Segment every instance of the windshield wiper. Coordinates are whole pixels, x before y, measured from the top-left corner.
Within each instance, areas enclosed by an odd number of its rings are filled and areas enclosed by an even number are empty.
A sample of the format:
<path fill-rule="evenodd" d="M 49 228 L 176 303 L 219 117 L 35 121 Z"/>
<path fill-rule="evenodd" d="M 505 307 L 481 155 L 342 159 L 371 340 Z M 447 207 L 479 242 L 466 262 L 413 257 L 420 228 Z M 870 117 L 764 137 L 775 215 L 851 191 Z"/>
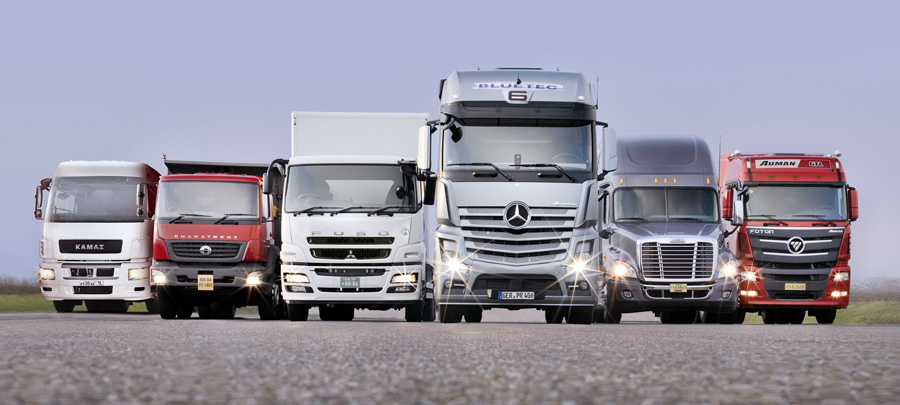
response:
<path fill-rule="evenodd" d="M 795 214 L 794 217 L 810 217 L 815 218 L 828 223 L 831 226 L 837 226 L 837 224 L 825 218 L 824 215 L 812 214 Z"/>
<path fill-rule="evenodd" d="M 513 181 L 513 178 L 506 173 L 493 163 L 485 163 L 476 162 L 472 163 L 461 163 L 451 164 L 447 166 L 482 166 L 491 167 L 495 169 L 498 173 L 504 177 L 509 181 Z"/>
<path fill-rule="evenodd" d="M 639 217 L 628 217 L 624 218 L 616 218 L 617 221 L 623 220 L 628 221 L 633 221 L 648 222 L 650 221 L 645 218 Z"/>
<path fill-rule="evenodd" d="M 385 211 L 389 209 L 398 209 L 407 208 L 404 206 L 387 206 L 376 210 L 369 213 L 368 216 L 377 215 L 382 215 L 393 216 L 394 214 L 395 213 L 385 212 Z"/>
<path fill-rule="evenodd" d="M 312 211 L 319 209 L 324 209 L 335 208 L 337 207 L 319 206 L 314 206 L 316 207 L 312 207 L 304 209 L 300 211 L 294 212 L 293 213 L 295 216 L 301 214 L 305 213 L 309 216 L 316 214 L 324 215 L 324 213 L 315 213 Z"/>
<path fill-rule="evenodd" d="M 748 218 L 751 217 L 762 217 L 775 221 L 779 224 L 784 226 L 788 226 L 788 224 L 778 219 L 773 215 L 755 214 L 757 215 L 749 215 Z M 764 226 L 768 226 L 765 223 Z"/>
<path fill-rule="evenodd" d="M 211 217 L 208 215 L 199 214 L 195 214 L 183 213 L 185 214 L 180 214 L 175 218 L 169 221 L 170 224 L 178 221 L 187 216 L 200 217 Z M 187 222 L 190 223 L 190 221 Z"/>
<path fill-rule="evenodd" d="M 370 209 L 375 208 L 377 207 L 363 206 L 349 206 L 336 211 L 331 212 L 330 215 L 333 216 L 338 215 L 336 214 L 348 212 L 355 209 Z"/>
<path fill-rule="evenodd" d="M 537 168 L 542 167 L 552 167 L 556 169 L 568 178 L 573 182 L 577 182 L 577 180 L 564 169 L 559 165 L 551 163 L 536 163 L 532 164 L 514 164 L 509 166 L 518 167 L 533 167 Z"/>
<path fill-rule="evenodd" d="M 704 218 L 692 217 L 670 217 L 669 220 L 674 221 L 687 221 L 700 222 L 704 222 L 705 220 Z"/>
<path fill-rule="evenodd" d="M 223 214 L 225 215 L 214 223 L 214 224 L 218 224 L 222 222 L 231 216 L 255 216 L 255 214 L 237 213 L 231 213 L 229 214 Z"/>

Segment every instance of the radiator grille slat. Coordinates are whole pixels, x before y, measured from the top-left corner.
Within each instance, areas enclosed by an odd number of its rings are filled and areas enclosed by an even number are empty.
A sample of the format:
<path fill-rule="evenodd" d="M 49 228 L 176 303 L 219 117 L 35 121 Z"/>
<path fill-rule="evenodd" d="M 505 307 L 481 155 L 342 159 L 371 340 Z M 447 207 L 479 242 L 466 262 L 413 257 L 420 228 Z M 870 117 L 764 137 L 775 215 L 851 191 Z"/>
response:
<path fill-rule="evenodd" d="M 176 257 L 183 258 L 212 259 L 232 259 L 237 257 L 240 252 L 242 247 L 241 243 L 229 242 L 193 241 L 180 242 L 172 242 L 171 246 Z M 205 255 L 201 252 L 201 248 L 208 245 L 212 252 Z"/>
<path fill-rule="evenodd" d="M 659 281 L 684 280 L 708 280 L 713 277 L 715 261 L 715 246 L 710 242 L 670 243 L 654 241 L 642 243 L 640 248 L 641 262 L 641 270 L 645 279 Z"/>
<path fill-rule="evenodd" d="M 575 222 L 575 208 L 541 207 L 531 207 L 529 212 L 532 216 L 528 225 L 524 229 L 512 230 L 504 219 L 505 207 L 460 207 L 460 218 L 467 255 L 477 260 L 516 265 L 522 265 L 563 260 L 567 254 Z"/>

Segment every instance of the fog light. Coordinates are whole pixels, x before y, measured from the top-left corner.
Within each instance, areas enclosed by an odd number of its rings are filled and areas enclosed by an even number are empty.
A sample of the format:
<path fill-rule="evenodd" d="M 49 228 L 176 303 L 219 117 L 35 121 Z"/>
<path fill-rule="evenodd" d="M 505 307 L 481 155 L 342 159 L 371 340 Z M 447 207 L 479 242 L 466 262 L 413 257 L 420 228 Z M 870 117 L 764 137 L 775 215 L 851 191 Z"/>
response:
<path fill-rule="evenodd" d="M 834 274 L 833 281 L 836 282 L 841 282 L 849 280 L 849 272 L 837 272 Z"/>
<path fill-rule="evenodd" d="M 757 291 L 749 290 L 741 290 L 739 295 L 753 297 L 759 296 Z"/>
<path fill-rule="evenodd" d="M 624 298 L 629 299 L 633 298 L 633 295 L 631 291 L 623 291 L 622 294 Z"/>
<path fill-rule="evenodd" d="M 39 271 L 39 278 L 42 280 L 55 280 L 55 271 L 52 269 L 48 269 L 40 268 Z"/>
<path fill-rule="evenodd" d="M 128 270 L 128 280 L 141 280 L 149 278 L 150 272 L 150 268 L 132 268 Z"/>
<path fill-rule="evenodd" d="M 413 273 L 409 274 L 402 274 L 394 275 L 391 280 L 391 283 L 415 283 L 417 280 L 417 273 Z"/>
<path fill-rule="evenodd" d="M 831 297 L 835 298 L 844 297 L 848 296 L 848 291 L 834 291 L 831 293 Z"/>
<path fill-rule="evenodd" d="M 727 290 L 722 292 L 722 298 L 724 299 L 728 299 L 732 296 L 732 292 L 729 290 Z"/>
<path fill-rule="evenodd" d="M 284 277 L 286 283 L 299 283 L 303 284 L 310 283 L 309 277 L 304 274 L 285 274 Z"/>
<path fill-rule="evenodd" d="M 167 280 L 165 274 L 158 270 L 152 270 L 152 279 L 153 283 L 161 285 L 166 284 Z"/>
<path fill-rule="evenodd" d="M 754 282 L 757 281 L 756 272 L 752 271 L 745 271 L 741 273 L 741 278 L 745 279 L 746 280 Z"/>
<path fill-rule="evenodd" d="M 246 285 L 251 286 L 257 286 L 261 284 L 262 284 L 262 272 L 258 271 L 248 274 L 248 275 L 246 279 Z"/>
<path fill-rule="evenodd" d="M 452 282 L 449 278 L 448 280 L 445 280 L 444 284 L 444 288 L 446 289 L 450 289 L 452 284 Z"/>

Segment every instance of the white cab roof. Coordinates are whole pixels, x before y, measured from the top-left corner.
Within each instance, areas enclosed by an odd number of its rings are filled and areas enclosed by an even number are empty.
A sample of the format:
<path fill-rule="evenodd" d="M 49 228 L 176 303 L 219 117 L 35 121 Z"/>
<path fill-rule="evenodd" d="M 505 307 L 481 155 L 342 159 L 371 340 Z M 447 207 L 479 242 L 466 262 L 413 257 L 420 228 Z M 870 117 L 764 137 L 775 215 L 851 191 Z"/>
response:
<path fill-rule="evenodd" d="M 414 158 L 398 156 L 384 156 L 362 155 L 323 155 L 321 156 L 303 156 L 291 158 L 288 165 L 321 164 L 385 164 L 396 165 L 398 161 L 403 160 L 410 161 L 414 161 Z"/>
<path fill-rule="evenodd" d="M 102 176 L 113 176 L 136 177 L 147 179 L 159 178 L 158 172 L 147 164 L 142 163 L 119 161 L 69 161 L 60 163 L 56 169 L 54 177 Z"/>

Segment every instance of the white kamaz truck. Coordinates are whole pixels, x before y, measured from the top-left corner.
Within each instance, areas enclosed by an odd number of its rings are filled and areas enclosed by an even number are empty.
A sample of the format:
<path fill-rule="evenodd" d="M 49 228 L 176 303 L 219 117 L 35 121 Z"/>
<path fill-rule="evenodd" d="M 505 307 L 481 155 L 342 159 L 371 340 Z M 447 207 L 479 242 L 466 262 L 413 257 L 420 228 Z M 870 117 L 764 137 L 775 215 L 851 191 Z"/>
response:
<path fill-rule="evenodd" d="M 153 221 L 143 219 L 152 217 L 155 206 L 155 194 L 159 173 L 147 164 L 116 161 L 72 161 L 60 163 L 52 178 L 43 179 L 37 188 L 35 198 L 35 218 L 44 220 L 40 251 L 39 275 L 42 297 L 52 301 L 57 312 L 70 312 L 83 302 L 89 312 L 125 312 L 133 301 L 146 301 L 150 312 L 156 312 L 155 300 L 151 300 L 150 269 L 152 258 Z M 139 205 L 134 196 L 137 190 L 150 195 Z M 50 191 L 45 213 L 41 208 L 45 189 Z"/>
<path fill-rule="evenodd" d="M 579 73 L 517 68 L 455 72 L 441 82 L 439 95 L 442 120 L 434 133 L 420 134 L 420 170 L 434 171 L 426 200 L 434 199 L 437 228 L 432 238 L 435 269 L 434 289 L 441 322 L 480 322 L 484 310 L 495 308 L 537 308 L 544 311 L 547 323 L 591 323 L 593 307 L 597 305 L 602 266 L 597 254 L 600 250 L 597 228 L 597 178 L 615 168 L 615 132 L 596 120 L 596 107 L 590 83 Z M 437 147 L 437 162 L 430 164 L 431 146 Z M 611 153 L 598 153 L 611 138 Z"/>
<path fill-rule="evenodd" d="M 425 291 L 425 283 L 429 278 L 425 265 L 424 223 L 419 176 L 416 171 L 417 135 L 427 122 L 428 114 L 293 112 L 292 117 L 292 158 L 288 161 L 276 160 L 269 168 L 279 165 L 286 167 L 283 206 L 281 210 L 282 230 L 282 294 L 291 321 L 306 321 L 311 306 L 317 306 L 321 320 L 353 320 L 355 309 L 387 310 L 404 309 L 407 322 L 433 321 L 435 316 L 433 296 Z M 272 176 L 266 175 L 263 192 L 278 192 Z"/>

